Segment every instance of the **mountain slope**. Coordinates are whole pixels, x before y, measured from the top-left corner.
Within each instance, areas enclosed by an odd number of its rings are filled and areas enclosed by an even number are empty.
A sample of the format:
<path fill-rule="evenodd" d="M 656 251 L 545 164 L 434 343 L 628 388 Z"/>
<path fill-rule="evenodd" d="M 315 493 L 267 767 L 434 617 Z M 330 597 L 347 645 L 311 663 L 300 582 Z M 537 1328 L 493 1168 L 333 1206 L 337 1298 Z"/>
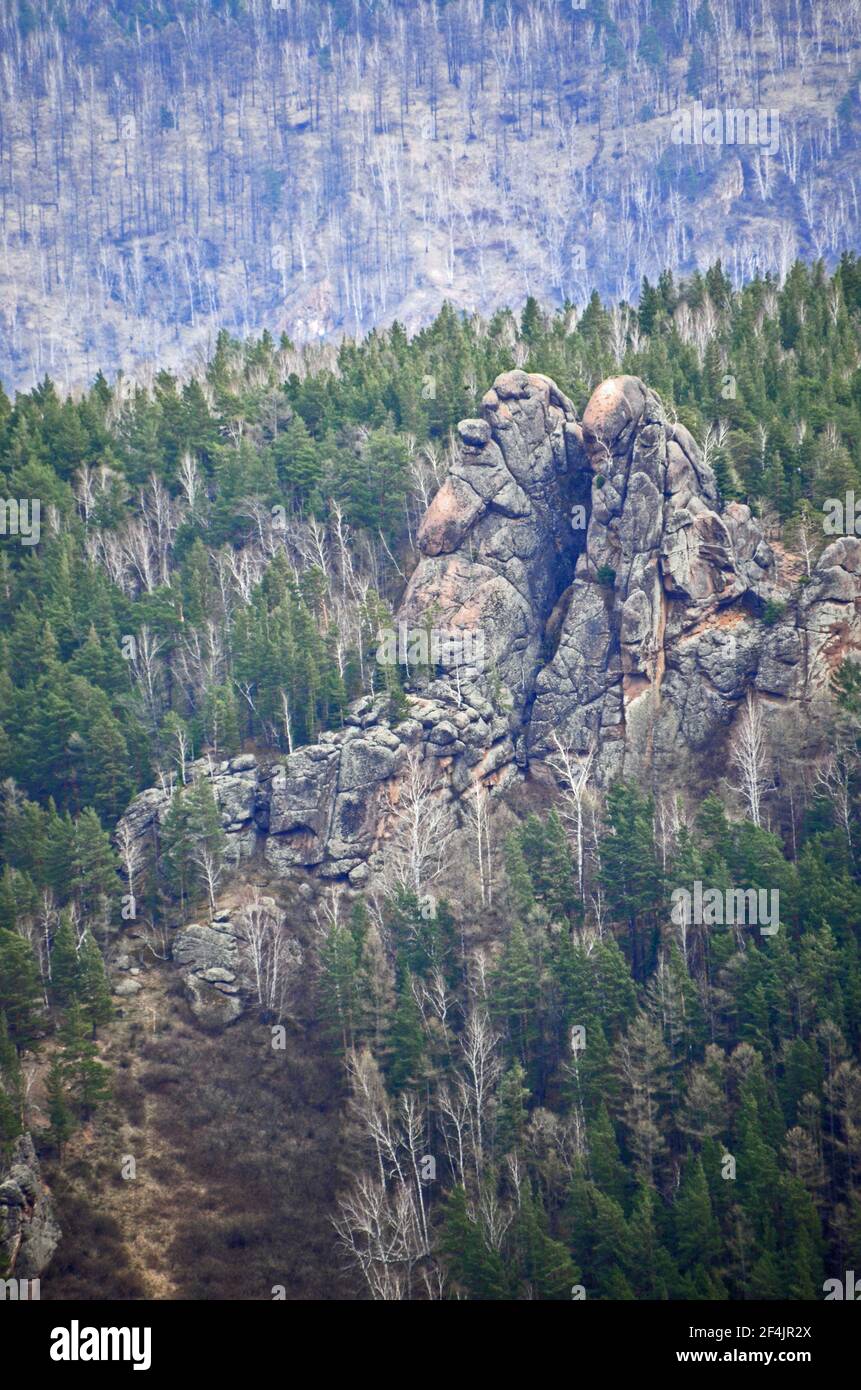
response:
<path fill-rule="evenodd" d="M 399 319 L 411 331 L 429 322 L 444 301 L 485 314 L 535 295 L 547 303 L 584 305 L 592 288 L 613 299 L 635 300 L 644 276 L 703 268 L 721 256 L 736 285 L 757 271 L 785 274 L 796 254 L 833 259 L 858 244 L 859 14 L 838 0 L 777 12 L 718 0 L 693 8 L 654 4 L 649 24 L 629 0 L 603 5 L 406 0 L 355 6 L 329 0 L 253 0 L 225 7 L 198 0 L 164 4 L 34 0 L 26 23 L 13 5 L 0 20 L 0 44 L 8 57 L 0 77 L 0 183 L 4 240 L 0 260 L 0 380 L 25 387 L 48 372 L 66 385 L 87 383 L 101 365 L 132 374 L 188 365 L 212 346 L 219 328 L 244 336 L 265 326 L 300 343 L 354 334 Z M 720 132 L 681 144 L 680 112 L 693 116 L 696 101 L 719 111 Z"/>

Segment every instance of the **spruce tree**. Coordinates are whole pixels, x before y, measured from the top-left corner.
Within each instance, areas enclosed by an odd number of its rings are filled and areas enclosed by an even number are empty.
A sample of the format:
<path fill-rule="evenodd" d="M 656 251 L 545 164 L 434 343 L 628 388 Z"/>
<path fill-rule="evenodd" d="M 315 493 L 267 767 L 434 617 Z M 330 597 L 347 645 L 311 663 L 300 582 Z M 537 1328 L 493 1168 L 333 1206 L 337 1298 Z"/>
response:
<path fill-rule="evenodd" d="M 96 1109 L 107 1099 L 110 1093 L 109 1068 L 99 1060 L 96 1045 L 90 1039 L 90 1027 L 80 1004 L 76 1000 L 68 1008 L 59 1033 L 63 1074 L 82 1120 L 87 1121 Z"/>
<path fill-rule="evenodd" d="M 538 994 L 538 980 L 525 930 L 520 922 L 515 920 L 511 925 L 492 977 L 491 1011 L 495 1019 L 506 1029 L 513 1052 L 528 1068 L 533 1056 L 536 1027 L 536 1005 Z"/>
<path fill-rule="evenodd" d="M 719 1256 L 721 1244 L 721 1233 L 714 1214 L 701 1157 L 697 1155 L 687 1160 L 673 1208 L 675 1232 L 675 1249 L 680 1268 L 684 1271 L 693 1271 L 697 1265 L 708 1271 Z"/>
<path fill-rule="evenodd" d="M 657 935 L 657 915 L 662 908 L 664 899 L 664 878 L 654 840 L 652 803 L 632 784 L 618 782 L 608 791 L 605 832 L 601 839 L 601 876 L 609 909 L 617 921 L 627 925 L 630 965 L 635 979 L 643 980 L 651 967 Z"/>
<path fill-rule="evenodd" d="M 80 996 L 80 973 L 77 936 L 71 912 L 65 911 L 61 914 L 58 927 L 51 944 L 50 967 L 51 994 L 54 1003 L 62 1007 L 67 1006 Z"/>
<path fill-rule="evenodd" d="M 42 990 L 38 966 L 33 950 L 17 933 L 0 928 L 0 1010 L 5 1016 L 9 1036 L 18 1052 L 34 1047 L 41 1033 Z"/>
<path fill-rule="evenodd" d="M 529 1097 L 529 1088 L 525 1085 L 526 1075 L 525 1070 L 519 1062 L 515 1061 L 502 1076 L 497 1093 L 497 1104 L 495 1134 L 495 1148 L 499 1157 L 520 1146 L 527 1118 L 526 1103 Z"/>
<path fill-rule="evenodd" d="M 507 1272 L 500 1252 L 487 1243 L 478 1224 L 469 1214 L 466 1193 L 462 1186 L 456 1186 L 447 1198 L 441 1231 L 440 1250 L 455 1289 L 471 1300 L 499 1300 L 508 1297 L 508 1286 Z"/>
<path fill-rule="evenodd" d="M 76 995 L 85 1016 L 91 1025 L 94 1038 L 99 1027 L 110 1020 L 113 1014 L 113 1006 L 102 953 L 91 932 L 87 929 L 84 933 L 78 953 L 78 975 Z"/>
<path fill-rule="evenodd" d="M 518 1264 L 523 1295 L 540 1300 L 570 1300 L 572 1286 L 579 1282 L 579 1272 L 565 1246 L 549 1235 L 547 1217 L 542 1205 L 533 1195 L 528 1184 L 521 1191 L 520 1206 L 510 1234 L 514 1260 Z"/>
<path fill-rule="evenodd" d="M 595 1117 L 588 1126 L 587 1134 L 589 1174 L 600 1190 L 624 1207 L 629 1183 L 626 1169 L 621 1157 L 618 1141 L 606 1104 L 602 1102 Z"/>
<path fill-rule="evenodd" d="M 72 864 L 76 891 L 82 911 L 91 916 L 96 916 L 103 910 L 106 899 L 119 895 L 120 882 L 118 876 L 119 862 L 111 846 L 109 834 L 102 827 L 95 811 L 91 808 L 85 808 L 75 821 Z"/>
<path fill-rule="evenodd" d="M 46 1083 L 46 1091 L 48 1103 L 49 1131 L 51 1142 L 57 1154 L 58 1160 L 62 1162 L 64 1148 L 75 1129 L 74 1119 L 68 1102 L 66 1076 L 64 1065 L 60 1057 L 55 1057 L 51 1064 Z"/>
<path fill-rule="evenodd" d="M 6 1158 L 14 1141 L 22 1131 L 23 1088 L 20 1062 L 17 1051 L 9 1035 L 5 1014 L 0 1011 L 0 1158 Z"/>
<path fill-rule="evenodd" d="M 413 977 L 408 968 L 401 966 L 398 972 L 395 1011 L 389 1038 L 390 1058 L 387 1073 L 387 1079 L 390 1089 L 396 1094 L 405 1088 L 417 1086 L 422 1081 L 425 1068 L 425 1051 L 422 1019 L 413 992 Z"/>

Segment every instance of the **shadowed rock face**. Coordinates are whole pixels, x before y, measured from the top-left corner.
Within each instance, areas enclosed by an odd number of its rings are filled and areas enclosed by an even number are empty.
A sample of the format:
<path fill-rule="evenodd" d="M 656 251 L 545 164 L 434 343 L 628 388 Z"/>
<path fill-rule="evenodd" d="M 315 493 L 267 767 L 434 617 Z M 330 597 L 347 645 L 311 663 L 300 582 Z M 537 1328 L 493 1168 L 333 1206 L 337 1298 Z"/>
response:
<path fill-rule="evenodd" d="M 590 398 L 581 427 L 592 476 L 591 503 L 586 549 L 579 559 L 555 656 L 538 676 L 529 737 L 531 753 L 540 757 L 550 751 L 554 734 L 581 752 L 597 747 L 599 774 L 605 779 L 621 771 L 630 754 L 636 762 L 647 747 L 654 756 L 661 708 L 666 704 L 682 723 L 690 692 L 667 674 L 685 668 L 686 677 L 718 682 L 717 723 L 721 721 L 720 695 L 730 695 L 741 682 L 725 669 L 737 647 L 737 636 L 713 640 L 720 615 L 751 592 L 761 601 L 776 596 L 773 556 L 748 508 L 733 504 L 721 512 L 714 476 L 685 427 L 667 420 L 661 400 L 637 378 L 621 377 L 605 381 Z M 715 730 L 703 706 L 683 732 L 691 746 L 700 746 Z M 663 719 L 668 730 L 677 721 Z"/>
<path fill-rule="evenodd" d="M 774 709 L 823 693 L 831 670 L 861 643 L 861 541 L 842 538 L 827 549 L 799 598 L 781 584 L 771 549 L 747 506 L 721 506 L 714 477 L 686 428 L 668 418 L 659 397 L 636 377 L 614 377 L 596 388 L 580 423 L 571 403 L 548 377 L 513 370 L 500 376 L 482 401 L 482 418 L 460 423 L 461 455 L 429 508 L 418 533 L 420 557 L 396 618 L 407 631 L 432 628 L 471 641 L 442 647 L 432 680 L 408 668 L 409 716 L 392 725 L 386 696 L 365 697 L 352 706 L 344 728 L 285 758 L 257 762 L 248 754 L 211 772 L 236 862 L 260 851 L 276 873 L 299 868 L 361 888 L 381 862 L 411 748 L 432 768 L 435 791 L 459 818 L 458 802 L 477 782 L 495 791 L 512 779 L 549 774 L 545 762 L 557 738 L 577 752 L 596 750 L 595 777 L 605 783 L 617 774 L 648 775 L 678 760 L 679 750 L 718 756 L 743 696 L 752 688 Z M 135 800 L 125 819 L 137 837 L 153 835 L 168 806 L 167 796 L 151 790 Z M 769 600 L 787 605 L 779 621 L 769 627 L 758 618 Z"/>
<path fill-rule="evenodd" d="M 48 1265 L 62 1234 L 55 1218 L 52 1200 L 42 1181 L 39 1165 L 30 1135 L 25 1133 L 14 1144 L 8 1164 L 0 1168 L 0 1278 L 35 1279 Z"/>
<path fill-rule="evenodd" d="M 532 694 L 547 623 L 559 595 L 572 577 L 583 536 L 570 527 L 571 508 L 584 497 L 587 465 L 582 435 L 572 404 L 547 377 L 515 370 L 501 375 L 481 402 L 485 418 L 460 423 L 461 455 L 428 510 L 417 535 L 422 558 L 406 590 L 398 617 L 410 627 L 418 627 L 432 614 L 434 626 L 446 631 L 480 633 L 484 652 L 483 670 L 508 692 L 512 712 L 521 717 Z M 461 670 L 462 678 L 481 678 L 481 670 Z M 456 659 L 440 663 L 453 669 Z"/>

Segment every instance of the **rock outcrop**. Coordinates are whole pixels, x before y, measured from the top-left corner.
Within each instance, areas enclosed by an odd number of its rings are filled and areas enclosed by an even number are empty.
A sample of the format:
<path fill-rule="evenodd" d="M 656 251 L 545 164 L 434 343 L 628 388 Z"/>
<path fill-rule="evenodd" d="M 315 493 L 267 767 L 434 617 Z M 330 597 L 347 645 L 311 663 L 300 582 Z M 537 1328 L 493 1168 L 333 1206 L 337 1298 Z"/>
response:
<path fill-rule="evenodd" d="M 715 479 L 688 430 L 669 418 L 658 396 L 633 376 L 613 378 L 596 389 L 580 422 L 569 399 L 545 376 L 512 370 L 499 377 L 482 402 L 482 418 L 461 422 L 461 454 L 424 518 L 418 537 L 420 555 L 396 617 L 409 712 L 393 721 L 389 697 L 382 693 L 355 702 L 342 729 L 286 757 L 256 760 L 250 753 L 215 766 L 196 764 L 194 774 L 211 775 L 235 862 L 261 854 L 272 873 L 288 874 L 297 869 L 362 888 L 379 867 L 395 828 L 404 778 L 419 758 L 430 770 L 433 792 L 458 819 L 459 804 L 477 783 L 492 791 L 514 779 L 544 779 L 558 739 L 576 753 L 595 752 L 594 777 L 603 784 L 616 775 L 658 772 L 682 751 L 721 760 L 726 735 L 748 690 L 755 690 L 772 711 L 822 694 L 835 665 L 861 647 L 861 541 L 847 537 L 827 547 L 807 585 L 791 587 L 750 509 L 735 502 L 722 507 Z M 135 799 L 125 822 L 140 840 L 156 834 L 169 798 L 152 789 Z M 429 630 L 441 634 L 429 675 L 400 637 Z M 234 967 L 220 958 L 195 974 Z"/>
<path fill-rule="evenodd" d="M 529 741 L 532 755 L 547 754 L 555 736 L 581 753 L 594 745 L 602 778 L 621 772 L 627 761 L 659 756 L 661 735 L 675 737 L 679 729 L 691 749 L 706 745 L 757 668 L 765 629 L 755 632 L 752 606 L 741 606 L 746 596 L 760 606 L 779 597 L 773 556 L 748 508 L 734 503 L 721 512 L 714 476 L 685 427 L 667 420 L 660 399 L 636 378 L 622 377 L 607 381 L 593 394 L 583 418 L 583 435 L 593 479 L 587 542 L 566 598 L 557 651 L 537 678 Z M 739 624 L 746 626 L 739 657 Z"/>
<path fill-rule="evenodd" d="M 418 546 L 424 557 L 412 575 L 398 617 L 410 628 L 419 628 L 431 614 L 434 627 L 450 634 L 480 633 L 484 659 L 481 671 L 467 662 L 460 675 L 471 684 L 488 674 L 507 695 L 511 714 L 520 721 L 532 696 L 548 617 L 573 574 L 583 535 L 570 526 L 572 507 L 586 499 L 587 465 L 582 433 L 572 404 L 548 378 L 513 371 L 500 376 L 483 400 L 484 418 L 460 423 L 461 455 L 428 510 L 418 533 Z M 462 653 L 457 641 L 439 665 L 450 673 Z"/>
<path fill-rule="evenodd" d="M 52 1199 L 42 1180 L 39 1165 L 30 1135 L 25 1133 L 15 1141 L 9 1161 L 5 1166 L 0 1165 L 0 1278 L 33 1279 L 41 1275 L 48 1264 L 60 1239 L 61 1232 L 55 1216 Z"/>

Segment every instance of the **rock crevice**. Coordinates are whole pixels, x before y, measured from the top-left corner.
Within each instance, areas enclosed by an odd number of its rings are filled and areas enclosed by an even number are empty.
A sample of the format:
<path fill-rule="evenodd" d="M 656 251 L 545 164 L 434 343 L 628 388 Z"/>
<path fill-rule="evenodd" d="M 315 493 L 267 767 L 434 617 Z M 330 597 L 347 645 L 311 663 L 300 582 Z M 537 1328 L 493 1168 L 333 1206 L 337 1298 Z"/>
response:
<path fill-rule="evenodd" d="M 596 389 L 580 422 L 569 399 L 545 376 L 510 370 L 484 396 L 481 418 L 461 422 L 459 456 L 424 517 L 418 535 L 419 558 L 396 617 L 408 629 L 438 628 L 451 638 L 431 679 L 407 671 L 408 717 L 393 723 L 385 694 L 364 697 L 351 707 L 343 728 L 286 757 L 256 759 L 252 754 L 194 771 L 211 775 L 235 862 L 260 853 L 276 874 L 299 869 L 361 888 L 378 868 L 395 828 L 399 789 L 417 757 L 430 768 L 432 786 L 458 820 L 458 804 L 477 782 L 492 790 L 515 778 L 545 777 L 557 738 L 575 753 L 595 752 L 595 780 L 657 771 L 684 750 L 719 752 L 748 689 L 772 700 L 805 702 L 824 692 L 835 664 L 861 646 L 861 541 L 846 537 L 827 547 L 807 585 L 794 593 L 780 578 L 774 555 L 749 507 L 734 502 L 722 507 L 714 476 L 685 426 L 669 418 L 660 398 L 636 377 L 611 378 Z M 149 790 L 135 800 L 124 819 L 135 836 L 155 836 L 168 804 L 168 794 Z M 767 603 L 781 616 L 770 626 L 760 619 Z"/>

